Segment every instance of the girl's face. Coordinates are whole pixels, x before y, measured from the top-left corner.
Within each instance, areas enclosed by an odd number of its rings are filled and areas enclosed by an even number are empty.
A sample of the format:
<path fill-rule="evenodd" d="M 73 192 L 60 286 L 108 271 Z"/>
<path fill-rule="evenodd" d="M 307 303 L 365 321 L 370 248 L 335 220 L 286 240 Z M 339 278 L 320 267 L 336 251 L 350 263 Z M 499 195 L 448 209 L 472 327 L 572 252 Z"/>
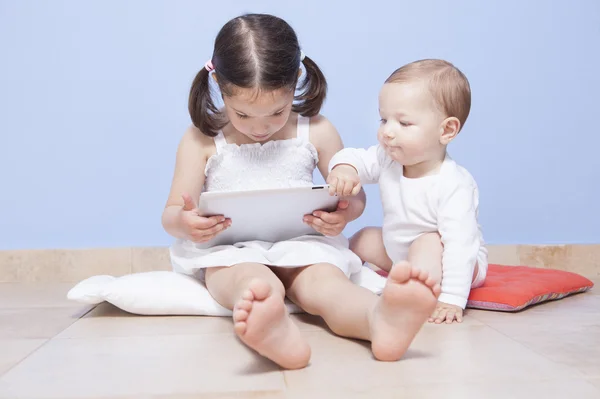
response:
<path fill-rule="evenodd" d="M 291 111 L 294 97 L 294 92 L 286 88 L 270 91 L 262 91 L 258 92 L 254 89 L 249 89 L 235 88 L 233 95 L 223 97 L 226 112 L 228 119 L 236 130 L 253 140 L 257 142 L 262 142 L 266 141 L 283 128 L 287 122 Z"/>

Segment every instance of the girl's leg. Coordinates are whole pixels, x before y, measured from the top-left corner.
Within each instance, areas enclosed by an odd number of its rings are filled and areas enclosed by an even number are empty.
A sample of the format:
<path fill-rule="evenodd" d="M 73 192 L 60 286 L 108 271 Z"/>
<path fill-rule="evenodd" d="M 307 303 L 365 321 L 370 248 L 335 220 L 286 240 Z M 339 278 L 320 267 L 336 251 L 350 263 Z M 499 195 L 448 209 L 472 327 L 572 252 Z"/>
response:
<path fill-rule="evenodd" d="M 401 358 L 420 329 L 435 307 L 440 288 L 428 277 L 428 273 L 411 267 L 406 261 L 393 266 L 381 297 L 377 296 L 368 290 L 354 284 L 335 266 L 328 264 L 319 264 L 300 269 L 277 271 L 288 290 L 287 296 L 308 313 L 321 316 L 334 333 L 342 336 L 372 341 L 372 352 L 378 360 L 393 361 Z"/>
<path fill-rule="evenodd" d="M 384 246 L 382 234 L 382 229 L 378 227 L 365 227 L 353 235 L 350 240 L 350 248 L 363 262 L 367 262 L 378 267 L 386 271 L 390 271 L 392 267 L 392 260 L 390 259 Z"/>
<path fill-rule="evenodd" d="M 289 317 L 284 302 L 285 292 L 283 284 L 269 268 L 260 264 L 246 263 L 230 267 L 214 268 L 206 268 L 206 285 L 213 298 L 223 306 L 233 310 L 234 329 L 239 338 L 247 345 L 259 353 L 285 368 L 292 369 L 305 367 L 309 362 L 311 351 L 307 343 L 302 337 L 298 328 Z"/>

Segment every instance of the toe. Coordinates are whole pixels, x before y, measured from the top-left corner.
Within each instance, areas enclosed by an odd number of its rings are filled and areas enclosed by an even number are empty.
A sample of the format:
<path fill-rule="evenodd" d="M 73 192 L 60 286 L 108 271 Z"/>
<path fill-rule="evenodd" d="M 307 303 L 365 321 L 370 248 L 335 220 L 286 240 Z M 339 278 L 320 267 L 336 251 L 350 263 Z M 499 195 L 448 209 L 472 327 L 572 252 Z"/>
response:
<path fill-rule="evenodd" d="M 250 291 L 254 294 L 254 299 L 260 301 L 265 299 L 271 294 L 271 289 L 270 285 L 266 282 L 261 280 L 255 279 L 250 282 L 249 287 Z"/>
<path fill-rule="evenodd" d="M 253 292 L 249 289 L 248 289 L 244 291 L 242 295 L 242 299 L 245 300 L 250 301 L 254 300 L 254 296 Z"/>
<path fill-rule="evenodd" d="M 425 285 L 426 285 L 431 288 L 435 285 L 436 281 L 435 280 L 432 276 L 430 276 L 424 281 Z"/>
<path fill-rule="evenodd" d="M 240 309 L 236 309 L 233 314 L 233 317 L 234 321 L 239 322 L 247 320 L 249 314 L 246 310 Z"/>
<path fill-rule="evenodd" d="M 422 282 L 426 282 L 430 276 L 429 271 L 425 270 L 420 270 L 418 275 L 418 279 Z"/>
<path fill-rule="evenodd" d="M 250 312 L 252 308 L 252 301 L 243 299 L 236 304 L 236 308 L 239 309 L 246 310 L 244 311 Z"/>
<path fill-rule="evenodd" d="M 412 279 L 420 279 L 421 269 L 416 268 L 411 266 L 411 270 L 410 277 Z"/>
<path fill-rule="evenodd" d="M 234 325 L 234 332 L 239 335 L 241 335 L 245 334 L 247 325 L 245 322 L 236 322 Z"/>
<path fill-rule="evenodd" d="M 400 283 L 404 283 L 410 279 L 412 271 L 410 266 L 407 261 L 403 261 L 396 264 L 392 269 L 389 274 L 389 278 L 396 282 Z"/>

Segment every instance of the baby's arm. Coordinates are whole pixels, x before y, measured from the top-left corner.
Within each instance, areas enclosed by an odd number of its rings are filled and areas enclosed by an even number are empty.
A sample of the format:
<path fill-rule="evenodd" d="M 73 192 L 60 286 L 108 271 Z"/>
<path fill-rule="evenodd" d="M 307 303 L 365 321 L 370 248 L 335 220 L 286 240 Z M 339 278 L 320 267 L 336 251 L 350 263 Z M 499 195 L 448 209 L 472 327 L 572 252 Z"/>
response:
<path fill-rule="evenodd" d="M 385 151 L 378 145 L 374 145 L 365 150 L 361 148 L 345 148 L 335 154 L 332 158 L 329 164 L 329 168 L 332 170 L 340 165 L 350 165 L 356 170 L 362 184 L 373 184 L 378 182 L 383 163 L 385 160 Z"/>
<path fill-rule="evenodd" d="M 382 165 L 385 159 L 385 154 L 379 145 L 375 145 L 366 150 L 362 149 L 346 148 L 338 152 L 332 159 L 329 164 L 330 172 L 327 182 L 331 187 L 330 191 L 339 195 L 353 195 L 360 190 L 361 184 L 370 184 L 378 182 L 381 171 Z"/>
<path fill-rule="evenodd" d="M 326 181 L 329 173 L 328 168 L 331 160 L 334 155 L 343 149 L 343 142 L 337 130 L 325 117 L 319 115 L 311 119 L 310 139 L 317 150 L 319 158 L 317 167 Z M 354 220 L 361 216 L 364 210 L 366 202 L 366 197 L 364 191 L 360 190 L 356 196 L 348 199 L 347 204 L 347 208 L 343 209 L 345 219 L 344 228 L 346 223 Z M 343 207 L 346 202 L 341 202 Z"/>
<path fill-rule="evenodd" d="M 438 211 L 438 227 L 443 245 L 441 293 L 439 301 L 448 304 L 457 306 L 464 309 L 467 303 L 481 242 L 477 218 L 478 196 L 478 191 L 475 183 L 454 183 L 443 184 Z"/>

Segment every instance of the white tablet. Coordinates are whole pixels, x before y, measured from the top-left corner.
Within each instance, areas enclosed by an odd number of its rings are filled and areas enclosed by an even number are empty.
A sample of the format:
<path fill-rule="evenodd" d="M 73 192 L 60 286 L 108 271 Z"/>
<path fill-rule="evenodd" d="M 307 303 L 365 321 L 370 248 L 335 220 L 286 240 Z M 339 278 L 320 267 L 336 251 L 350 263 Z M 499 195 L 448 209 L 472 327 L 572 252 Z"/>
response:
<path fill-rule="evenodd" d="M 211 240 L 199 245 L 206 247 L 256 240 L 271 242 L 281 241 L 305 235 L 320 235 L 313 228 L 303 222 L 303 217 L 317 210 L 321 210 L 330 212 L 336 209 L 339 198 L 329 194 L 328 185 L 302 187 L 229 192 L 206 192 L 201 194 L 198 208 L 201 215 L 206 216 L 223 215 L 232 221 L 231 226 Z"/>

